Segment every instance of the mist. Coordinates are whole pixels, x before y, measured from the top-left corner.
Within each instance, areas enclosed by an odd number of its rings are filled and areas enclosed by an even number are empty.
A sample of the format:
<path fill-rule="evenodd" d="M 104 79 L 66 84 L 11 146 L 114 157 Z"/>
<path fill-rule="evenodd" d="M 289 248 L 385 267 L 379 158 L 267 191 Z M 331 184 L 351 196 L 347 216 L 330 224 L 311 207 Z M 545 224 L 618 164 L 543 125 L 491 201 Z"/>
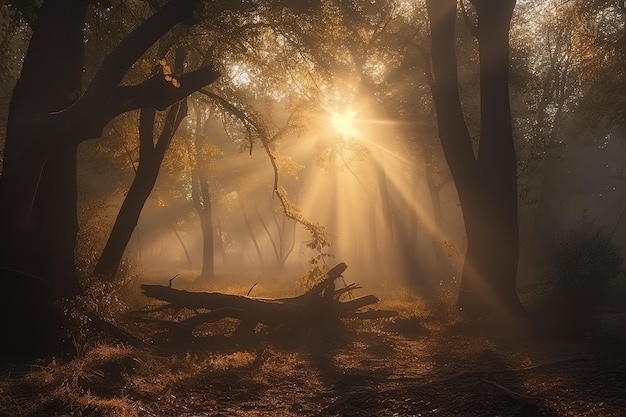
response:
<path fill-rule="evenodd" d="M 626 6 L 622 0 L 523 1 L 387 0 L 257 0 L 250 2 L 147 1 L 4 2 L 0 10 L 0 273 L 3 285 L 0 294 L 0 415 L 242 416 L 533 415 L 623 415 L 626 335 L 626 174 L 626 72 Z"/>

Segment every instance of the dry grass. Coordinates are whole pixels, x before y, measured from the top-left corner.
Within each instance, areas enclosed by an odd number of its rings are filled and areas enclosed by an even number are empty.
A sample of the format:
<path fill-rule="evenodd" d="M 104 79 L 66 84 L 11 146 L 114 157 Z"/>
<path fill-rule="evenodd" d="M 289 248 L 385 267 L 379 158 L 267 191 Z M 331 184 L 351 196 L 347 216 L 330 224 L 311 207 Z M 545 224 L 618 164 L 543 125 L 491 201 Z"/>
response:
<path fill-rule="evenodd" d="M 126 416 L 136 416 L 136 405 L 130 400 L 121 394 L 134 369 L 140 365 L 140 361 L 133 350 L 125 347 L 99 344 L 91 349 L 86 349 L 84 354 L 67 363 L 59 364 L 53 361 L 45 366 L 34 364 L 27 370 L 12 371 L 19 374 L 6 375 L 0 383 L 0 390 L 3 399 L 13 399 L 7 403 L 3 402 L 3 411 L 11 416 L 30 415 L 57 415 Z"/>
<path fill-rule="evenodd" d="M 626 368 L 622 356 L 617 355 L 626 343 L 614 338 L 609 352 L 603 340 L 578 342 L 509 339 L 478 332 L 462 332 L 453 315 L 434 317 L 429 306 L 405 288 L 387 289 L 376 308 L 398 311 L 399 319 L 344 320 L 341 328 L 272 337 L 262 330 L 247 339 L 230 337 L 238 322 L 226 320 L 200 328 L 194 336 L 205 341 L 197 345 L 169 344 L 173 351 L 166 353 L 128 347 L 102 334 L 86 332 L 77 340 L 78 356 L 66 362 L 34 363 L 25 366 L 3 366 L 0 380 L 0 416 L 20 417 L 85 416 L 95 417 L 130 416 L 350 416 L 434 415 L 439 416 L 510 415 L 526 406 L 525 400 L 512 400 L 494 385 L 486 385 L 480 380 L 487 379 L 533 399 L 534 416 L 617 416 L 626 403 L 621 397 L 626 387 Z M 109 297 L 101 311 L 143 307 L 147 300 L 139 292 L 138 283 L 127 283 L 116 299 Z M 289 296 L 299 292 L 298 288 L 261 283 L 253 289 L 252 295 L 263 297 Z M 245 294 L 250 289 L 247 282 L 230 283 L 226 286 L 205 286 L 203 290 Z M 124 322 L 117 323 L 146 340 L 155 332 L 155 328 Z M 109 288 L 104 286 L 91 290 L 81 306 L 97 302 Z M 189 278 L 175 283 L 181 288 L 193 281 Z M 594 387 L 590 389 L 588 372 L 594 372 Z M 586 361 L 561 361 L 582 356 Z"/>

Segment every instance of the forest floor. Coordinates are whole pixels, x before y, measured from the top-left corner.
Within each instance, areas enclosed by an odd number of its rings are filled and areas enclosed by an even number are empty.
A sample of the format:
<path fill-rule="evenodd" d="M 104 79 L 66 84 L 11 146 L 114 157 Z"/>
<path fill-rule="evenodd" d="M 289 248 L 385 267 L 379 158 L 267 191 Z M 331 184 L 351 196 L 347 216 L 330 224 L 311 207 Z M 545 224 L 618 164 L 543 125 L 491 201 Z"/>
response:
<path fill-rule="evenodd" d="M 200 328 L 192 340 L 182 343 L 165 334 L 151 340 L 160 351 L 130 347 L 105 336 L 94 336 L 79 343 L 78 357 L 64 362 L 32 363 L 25 367 L 4 365 L 0 370 L 0 416 L 205 416 L 220 417 L 243 416 L 437 416 L 504 416 L 626 416 L 626 313 L 605 313 L 600 316 L 601 327 L 588 336 L 572 340 L 511 330 L 490 331 L 451 320 L 432 319 L 421 315 L 410 296 L 381 301 L 381 308 L 396 308 L 401 316 L 391 319 L 361 320 L 343 320 L 339 326 L 273 337 L 261 329 L 252 337 L 233 334 L 237 322 L 228 319 Z M 133 333 L 147 340 L 151 330 L 138 324 L 125 324 Z"/>

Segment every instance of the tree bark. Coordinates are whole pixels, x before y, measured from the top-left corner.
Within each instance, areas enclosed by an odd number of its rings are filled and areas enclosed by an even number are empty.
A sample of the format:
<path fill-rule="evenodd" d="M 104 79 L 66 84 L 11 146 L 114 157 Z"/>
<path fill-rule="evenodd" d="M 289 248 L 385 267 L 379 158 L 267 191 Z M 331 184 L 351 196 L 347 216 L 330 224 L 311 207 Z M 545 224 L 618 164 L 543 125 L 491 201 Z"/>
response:
<path fill-rule="evenodd" d="M 147 199 L 151 193 L 159 173 L 160 166 L 174 134 L 187 114 L 187 108 L 186 99 L 169 108 L 165 124 L 155 146 L 153 137 L 156 109 L 142 109 L 140 113 L 139 131 L 140 141 L 140 156 L 136 175 L 126 195 L 104 249 L 94 269 L 94 273 L 106 279 L 110 279 L 115 276 L 119 268 L 125 249 L 136 226 L 142 210 Z"/>
<path fill-rule="evenodd" d="M 196 129 L 193 147 L 194 157 L 194 163 L 191 176 L 192 184 L 192 201 L 199 218 L 201 228 L 203 245 L 202 250 L 202 267 L 199 279 L 205 282 L 212 281 L 215 277 L 215 237 L 213 211 L 213 206 L 207 172 L 210 162 L 206 160 L 206 156 L 202 150 L 202 143 L 209 126 L 214 116 L 212 111 L 207 114 L 202 113 L 197 105 L 195 109 L 196 117 Z"/>
<path fill-rule="evenodd" d="M 477 0 L 473 1 L 478 17 L 477 39 L 479 44 L 480 67 L 481 138 L 477 157 L 475 156 L 460 102 L 455 45 L 456 0 L 427 0 L 427 6 L 431 27 L 431 49 L 434 78 L 432 92 L 437 114 L 439 133 L 444 153 L 454 180 L 462 207 L 468 244 L 462 275 L 458 307 L 471 316 L 487 316 L 495 314 L 520 314 L 521 307 L 515 288 L 515 282 L 519 249 L 518 240 L 516 159 L 512 135 L 512 126 L 508 93 L 509 27 L 515 0 L 497 2 Z"/>
<path fill-rule="evenodd" d="M 202 250 L 202 267 L 200 277 L 201 280 L 206 282 L 214 280 L 215 274 L 214 245 L 213 211 L 210 192 L 208 182 L 206 175 L 200 167 L 195 167 L 192 176 L 192 195 L 194 206 L 199 217 L 202 234 L 203 247 Z M 196 147 L 196 158 L 202 158 L 201 153 Z M 196 146 L 200 145 L 198 140 L 196 140 Z"/>
<path fill-rule="evenodd" d="M 344 263 L 340 263 L 329 271 L 325 279 L 305 293 L 296 297 L 273 299 L 259 298 L 214 292 L 191 292 L 174 289 L 168 286 L 143 284 L 141 288 L 146 296 L 169 303 L 158 310 L 169 308 L 175 310 L 188 309 L 195 310 L 196 314 L 184 320 L 178 322 L 144 319 L 166 325 L 172 329 L 186 330 L 178 334 L 189 336 L 195 326 L 220 320 L 227 317 L 241 320 L 244 329 L 253 329 L 257 323 L 262 323 L 274 330 L 300 331 L 335 323 L 338 318 L 344 316 L 359 317 L 353 313 L 358 309 L 379 302 L 378 298 L 372 295 L 353 298 L 347 301 L 341 301 L 342 296 L 347 292 L 360 288 L 357 284 L 352 284 L 337 290 L 334 283 L 347 267 Z M 398 314 L 390 311 L 381 311 L 371 317 L 388 317 Z M 140 319 L 136 312 L 132 317 Z M 210 310 L 207 312 L 197 312 L 199 310 Z"/>
<path fill-rule="evenodd" d="M 56 8 L 47 2 L 40 10 L 19 79 L 11 96 L 0 196 L 0 265 L 50 280 L 54 292 L 61 296 L 72 296 L 77 290 L 73 260 L 73 254 L 76 230 L 76 194 L 75 147 L 67 146 L 62 126 L 53 126 L 47 131 L 39 131 L 35 124 L 49 118 L 51 113 L 68 107 L 76 101 L 81 86 L 83 49 L 82 40 L 82 23 L 87 5 L 80 2 L 60 2 Z M 62 250 L 71 244 L 71 252 Z"/>
<path fill-rule="evenodd" d="M 446 254 L 446 241 L 451 248 L 453 244 L 446 234 L 441 199 L 441 193 L 443 188 L 448 181 L 448 179 L 439 184 L 436 183 L 435 174 L 432 167 L 432 161 L 426 161 L 425 171 L 426 181 L 432 207 L 432 217 L 434 231 L 433 235 L 432 244 L 436 262 L 435 279 L 435 283 L 449 285 L 452 281 L 454 260 L 452 254 Z"/>

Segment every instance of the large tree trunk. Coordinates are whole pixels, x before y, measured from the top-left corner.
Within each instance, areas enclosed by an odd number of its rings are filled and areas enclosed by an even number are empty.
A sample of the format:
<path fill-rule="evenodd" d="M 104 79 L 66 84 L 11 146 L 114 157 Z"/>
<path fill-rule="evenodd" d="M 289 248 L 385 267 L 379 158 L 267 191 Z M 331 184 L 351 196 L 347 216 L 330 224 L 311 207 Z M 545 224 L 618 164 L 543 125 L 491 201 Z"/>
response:
<path fill-rule="evenodd" d="M 481 294 L 481 280 L 485 282 L 487 289 L 499 307 L 510 313 L 518 313 L 521 309 L 515 286 L 519 252 L 518 204 L 517 199 L 517 162 L 513 139 L 511 114 L 509 98 L 509 39 L 510 23 L 516 0 L 504 0 L 496 2 L 483 0 L 472 0 L 478 14 L 478 27 L 476 33 L 479 47 L 480 71 L 481 136 L 477 159 L 481 185 L 485 188 L 483 208 L 476 223 L 480 228 L 472 233 L 480 236 L 468 243 L 468 257 L 482 276 L 469 272 L 462 282 L 459 298 L 460 307 L 476 311 L 484 305 L 485 294 Z"/>
<path fill-rule="evenodd" d="M 0 198 L 0 266 L 45 278 L 60 297 L 76 294 L 77 284 L 69 283 L 75 276 L 73 261 L 74 239 L 67 236 L 76 233 L 76 170 L 76 147 L 68 144 L 62 126 L 53 125 L 48 129 L 39 129 L 37 125 L 51 113 L 67 108 L 77 100 L 81 85 L 83 48 L 82 39 L 82 22 L 87 5 L 80 2 L 68 2 L 57 7 L 46 4 L 40 11 L 18 82 L 13 92 L 10 106 Z"/>
<path fill-rule="evenodd" d="M 432 166 L 432 161 L 427 161 L 425 165 L 425 174 L 427 186 L 429 192 L 432 209 L 433 229 L 434 229 L 432 245 L 436 263 L 435 276 L 434 278 L 436 283 L 450 285 L 455 274 L 454 269 L 455 259 L 454 254 L 446 253 L 446 247 L 453 248 L 454 244 L 446 234 L 442 207 L 441 196 L 442 189 L 448 181 L 447 179 L 439 184 L 436 181 Z"/>
<path fill-rule="evenodd" d="M 511 117 L 508 92 L 509 26 L 515 1 L 473 1 L 478 15 L 477 35 L 480 55 L 481 141 L 476 159 L 463 114 L 458 91 L 457 64 L 455 52 L 455 34 L 456 0 L 428 0 L 427 4 L 431 27 L 432 57 L 435 80 L 432 88 L 442 146 L 454 180 L 462 207 L 468 243 L 466 257 L 463 268 L 458 304 L 463 311 L 471 315 L 518 314 L 521 310 L 515 287 L 519 247 L 518 243 L 516 157 L 513 145 Z"/>
<path fill-rule="evenodd" d="M 20 76 L 11 99 L 0 189 L 0 265 L 3 281 L 0 317 L 2 327 L 8 330 L 3 336 L 13 342 L 12 352 L 30 355 L 49 351 L 59 333 L 56 300 L 75 295 L 79 287 L 74 264 L 74 253 L 77 229 L 76 202 L 76 148 L 81 141 L 99 137 L 105 125 L 118 114 L 142 107 L 164 108 L 215 80 L 219 74 L 208 66 L 179 77 L 181 88 L 175 88 L 160 75 L 135 86 L 120 86 L 120 82 L 128 70 L 147 49 L 173 26 L 192 13 L 196 3 L 192 0 L 171 1 L 124 39 L 105 60 L 88 87 L 81 96 L 84 47 L 83 30 L 84 18 L 89 2 L 60 0 L 45 2 L 39 10 Z"/>
<path fill-rule="evenodd" d="M 74 261 L 74 250 L 76 243 L 78 230 L 77 209 L 77 191 L 76 176 L 77 154 L 76 146 L 72 146 L 54 153 L 48 160 L 45 166 L 35 201 L 35 215 L 40 229 L 35 257 L 38 261 L 36 272 L 39 276 L 48 276 L 53 280 L 55 291 L 60 297 L 70 297 L 79 293 L 78 279 Z"/>
<path fill-rule="evenodd" d="M 78 290 L 73 254 L 77 229 L 76 210 L 76 146 L 68 146 L 62 126 L 48 125 L 49 129 L 40 129 L 39 124 L 51 113 L 68 107 L 77 100 L 81 85 L 83 49 L 82 36 L 82 24 L 87 2 L 61 2 L 54 6 L 48 2 L 40 10 L 18 81 L 13 92 L 10 105 L 0 193 L 0 274 L 2 278 L 0 304 L 0 321 L 3 331 L 2 350 L 13 356 L 33 357 L 56 349 L 60 341 L 61 308 L 53 302 L 56 298 L 75 295 Z"/>

